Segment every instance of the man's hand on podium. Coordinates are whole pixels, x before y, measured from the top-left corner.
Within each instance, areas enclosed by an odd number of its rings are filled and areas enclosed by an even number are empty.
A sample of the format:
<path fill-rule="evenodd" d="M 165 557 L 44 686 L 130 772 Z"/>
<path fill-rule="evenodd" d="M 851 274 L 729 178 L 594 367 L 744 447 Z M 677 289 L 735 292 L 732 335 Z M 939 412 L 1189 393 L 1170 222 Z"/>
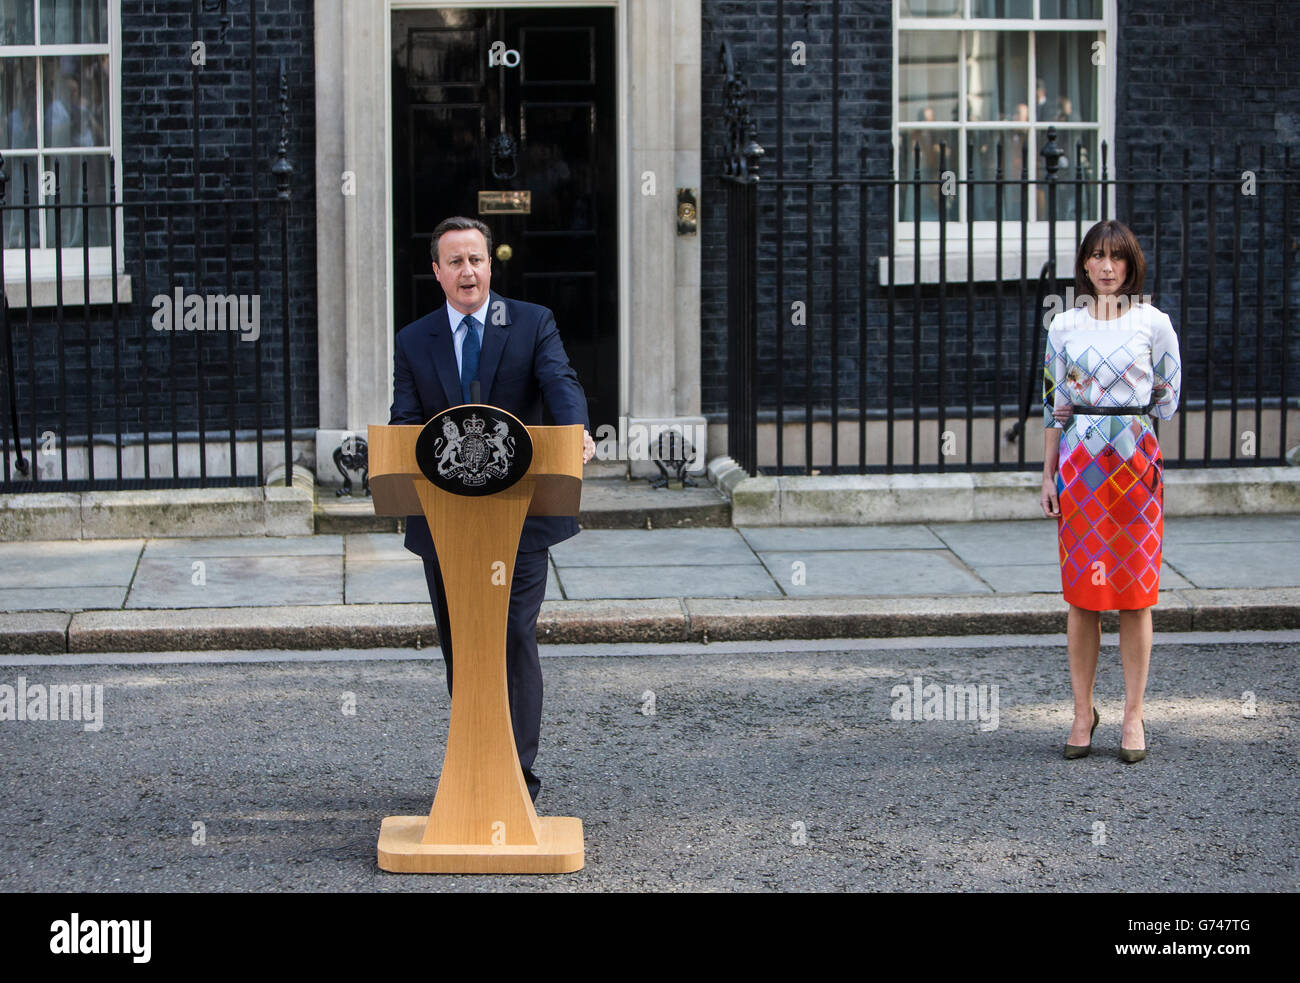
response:
<path fill-rule="evenodd" d="M 590 433 L 584 429 L 584 433 L 583 438 L 584 442 L 583 461 L 584 465 L 590 461 L 594 455 L 596 447 L 593 439 Z"/>

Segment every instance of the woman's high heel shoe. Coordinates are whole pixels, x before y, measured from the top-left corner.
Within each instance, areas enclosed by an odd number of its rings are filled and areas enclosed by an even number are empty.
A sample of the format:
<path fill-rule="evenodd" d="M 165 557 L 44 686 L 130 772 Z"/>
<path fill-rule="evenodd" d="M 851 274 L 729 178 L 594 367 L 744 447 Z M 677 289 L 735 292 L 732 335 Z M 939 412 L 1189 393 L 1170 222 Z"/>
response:
<path fill-rule="evenodd" d="M 1126 749 L 1121 745 L 1119 751 L 1119 756 L 1122 761 L 1126 763 L 1135 763 L 1144 759 L 1148 753 L 1145 747 L 1142 749 Z M 1142 725 L 1144 740 L 1144 745 L 1146 742 L 1146 733 L 1144 719 Z"/>
<path fill-rule="evenodd" d="M 1064 746 L 1064 757 L 1067 759 L 1073 759 L 1085 757 L 1090 753 L 1091 745 L 1078 746 L 1067 743 Z M 1090 731 L 1090 740 L 1099 722 L 1099 715 L 1094 705 L 1094 722 Z"/>

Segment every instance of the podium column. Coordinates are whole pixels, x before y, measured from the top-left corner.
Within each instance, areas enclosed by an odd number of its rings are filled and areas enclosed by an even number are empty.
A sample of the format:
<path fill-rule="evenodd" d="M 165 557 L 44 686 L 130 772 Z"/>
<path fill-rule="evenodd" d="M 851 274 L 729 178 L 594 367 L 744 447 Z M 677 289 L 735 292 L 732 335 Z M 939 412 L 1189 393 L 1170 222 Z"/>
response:
<path fill-rule="evenodd" d="M 378 845 L 378 866 L 387 871 L 435 873 L 558 873 L 579 870 L 585 862 L 581 819 L 536 816 L 517 755 L 510 715 L 505 657 L 508 613 L 515 559 L 526 515 L 575 515 L 579 509 L 581 470 L 581 426 L 527 428 L 504 409 L 475 404 L 450 408 L 423 426 L 369 427 L 370 475 L 376 514 L 408 515 L 418 510 L 427 518 L 443 578 L 450 624 L 439 626 L 451 638 L 455 667 L 450 724 L 443 766 L 432 808 L 427 816 L 389 816 L 382 821 Z"/>
<path fill-rule="evenodd" d="M 538 844 L 539 825 L 518 760 L 510 716 L 505 658 L 507 619 L 513 570 L 520 532 L 532 497 L 534 480 L 526 476 L 517 484 L 501 493 L 476 500 L 471 514 L 458 515 L 452 495 L 426 482 L 419 491 L 439 554 L 458 558 L 455 577 L 444 577 L 452 646 L 456 660 L 448 741 L 438 789 L 422 842 L 427 843 Z"/>

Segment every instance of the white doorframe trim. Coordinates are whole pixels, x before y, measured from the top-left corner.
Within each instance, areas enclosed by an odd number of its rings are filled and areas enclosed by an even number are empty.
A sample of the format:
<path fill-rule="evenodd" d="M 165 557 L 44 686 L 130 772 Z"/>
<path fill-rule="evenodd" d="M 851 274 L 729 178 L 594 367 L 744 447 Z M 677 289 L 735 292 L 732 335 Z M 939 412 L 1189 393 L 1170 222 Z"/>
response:
<path fill-rule="evenodd" d="M 503 3 L 498 0 L 387 0 L 385 50 L 391 52 L 391 15 L 392 11 L 447 8 L 498 9 L 540 8 L 614 7 L 615 11 L 616 105 L 617 190 L 618 256 L 616 265 L 618 281 L 619 413 L 626 414 L 630 373 L 629 348 L 629 310 L 627 284 L 629 265 L 627 226 L 628 169 L 626 165 L 628 141 L 627 84 L 628 59 L 626 55 L 627 21 L 627 0 L 531 0 L 527 2 Z M 391 74 L 385 90 L 385 132 L 388 175 L 392 175 L 391 144 Z M 393 270 L 392 243 L 390 234 L 387 261 L 389 288 L 391 297 Z M 387 219 L 389 231 L 393 228 L 393 193 L 390 186 Z M 389 333 L 394 330 L 390 313 Z"/>
<path fill-rule="evenodd" d="M 364 435 L 367 424 L 386 421 L 391 397 L 393 340 L 393 244 L 391 16 L 394 10 L 450 8 L 603 7 L 614 9 L 617 100 L 618 404 L 621 417 L 660 419 L 699 414 L 698 239 L 676 236 L 676 187 L 699 187 L 699 0 L 533 0 L 527 4 L 481 0 L 315 0 L 316 24 L 318 357 L 320 412 L 318 460 L 325 460 L 346 433 Z M 643 195 L 641 174 L 648 169 L 657 175 L 658 190 L 653 198 Z M 353 193 L 339 191 L 344 173 L 351 173 Z"/>

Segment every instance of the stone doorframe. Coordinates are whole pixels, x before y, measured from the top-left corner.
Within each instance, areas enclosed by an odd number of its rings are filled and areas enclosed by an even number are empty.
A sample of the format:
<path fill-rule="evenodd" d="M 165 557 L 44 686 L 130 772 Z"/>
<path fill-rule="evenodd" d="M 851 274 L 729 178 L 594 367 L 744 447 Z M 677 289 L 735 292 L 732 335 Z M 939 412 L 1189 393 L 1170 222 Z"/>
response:
<path fill-rule="evenodd" d="M 528 6 L 615 6 L 619 122 L 619 276 L 620 414 L 629 424 L 689 426 L 688 434 L 704 433 L 700 404 L 700 239 L 677 234 L 677 188 L 700 189 L 700 0 L 531 0 Z M 394 327 L 392 323 L 391 66 L 390 17 L 392 9 L 513 6 L 484 0 L 315 0 L 316 175 L 319 414 L 317 473 L 320 483 L 340 482 L 330 456 L 349 433 L 364 437 L 368 424 L 387 423 L 391 394 Z M 634 474 L 654 471 L 649 462 L 633 463 Z"/>

